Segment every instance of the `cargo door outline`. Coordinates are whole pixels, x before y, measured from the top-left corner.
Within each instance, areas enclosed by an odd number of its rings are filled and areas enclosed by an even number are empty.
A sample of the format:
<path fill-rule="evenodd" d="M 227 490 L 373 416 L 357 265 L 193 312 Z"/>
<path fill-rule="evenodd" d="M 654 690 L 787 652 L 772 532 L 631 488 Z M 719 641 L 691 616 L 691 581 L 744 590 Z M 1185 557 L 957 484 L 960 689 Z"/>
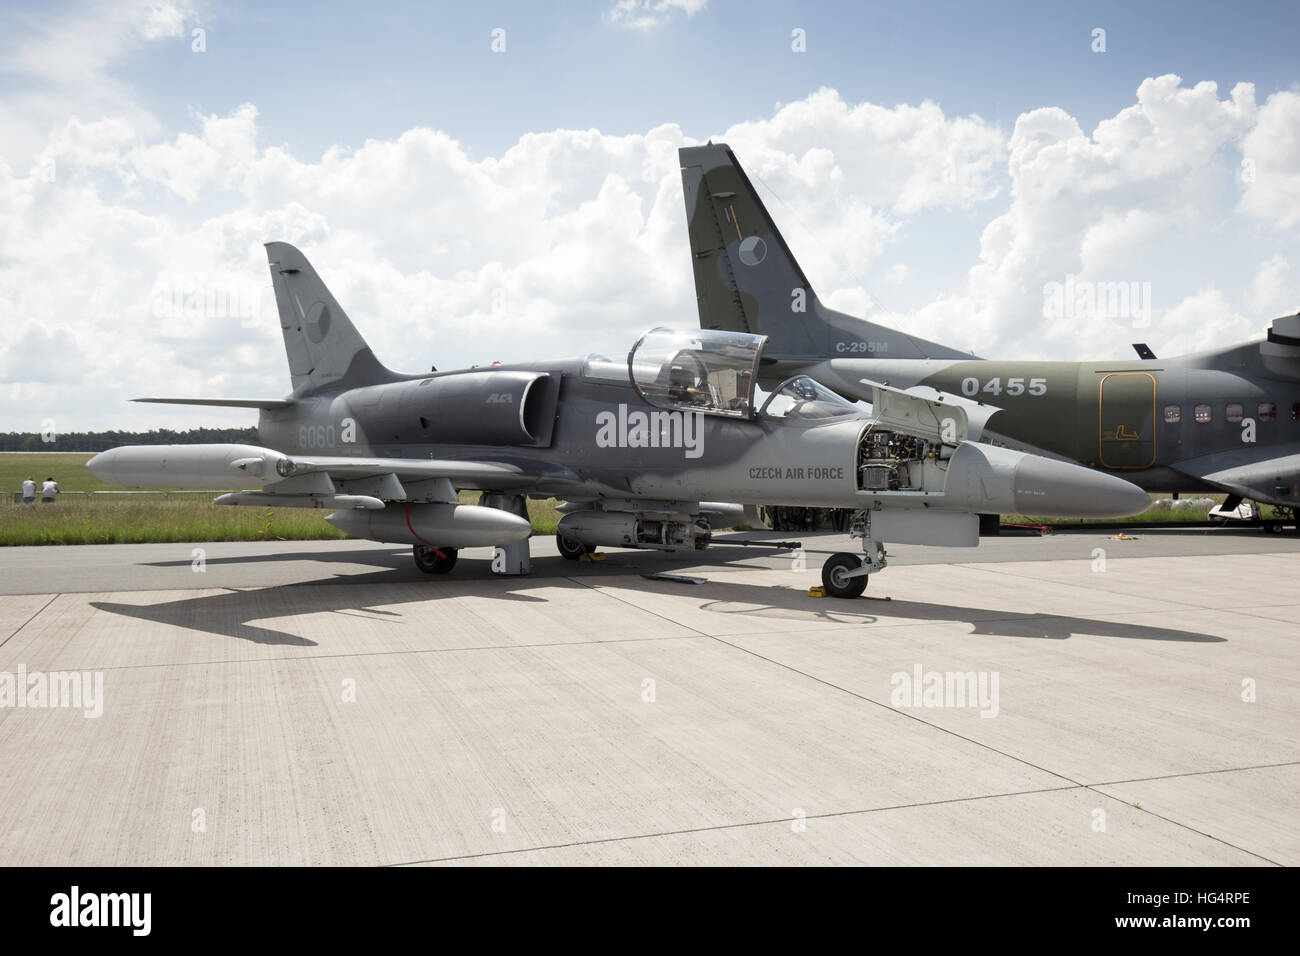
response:
<path fill-rule="evenodd" d="M 1099 419 L 1098 454 L 1102 467 L 1114 469 L 1140 469 L 1153 466 L 1156 458 L 1156 377 L 1149 372 L 1115 372 L 1103 375 L 1099 387 Z"/>

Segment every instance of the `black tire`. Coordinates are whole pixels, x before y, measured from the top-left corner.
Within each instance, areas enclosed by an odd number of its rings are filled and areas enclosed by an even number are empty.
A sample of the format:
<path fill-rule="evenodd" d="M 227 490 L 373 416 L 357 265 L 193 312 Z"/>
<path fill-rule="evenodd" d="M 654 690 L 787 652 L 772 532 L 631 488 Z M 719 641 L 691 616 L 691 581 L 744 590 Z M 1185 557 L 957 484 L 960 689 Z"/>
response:
<path fill-rule="evenodd" d="M 1281 522 L 1273 521 L 1265 521 L 1264 526 L 1267 533 L 1279 534 L 1284 531 L 1284 527 Z"/>
<path fill-rule="evenodd" d="M 832 555 L 824 564 L 822 570 L 822 581 L 828 595 L 837 598 L 851 599 L 860 597 L 864 592 L 868 583 L 868 576 L 844 577 L 845 573 L 861 568 L 863 563 L 861 556 L 853 553 L 842 552 Z"/>
<path fill-rule="evenodd" d="M 583 554 L 588 553 L 588 549 L 580 542 L 575 539 L 569 538 L 562 534 L 557 533 L 556 537 L 557 547 L 560 553 L 565 559 L 578 561 Z"/>
<path fill-rule="evenodd" d="M 430 574 L 445 574 L 451 571 L 457 562 L 458 552 L 455 548 L 442 548 L 436 549 L 423 545 L 414 545 L 413 550 L 413 555 L 416 566 L 420 571 Z"/>

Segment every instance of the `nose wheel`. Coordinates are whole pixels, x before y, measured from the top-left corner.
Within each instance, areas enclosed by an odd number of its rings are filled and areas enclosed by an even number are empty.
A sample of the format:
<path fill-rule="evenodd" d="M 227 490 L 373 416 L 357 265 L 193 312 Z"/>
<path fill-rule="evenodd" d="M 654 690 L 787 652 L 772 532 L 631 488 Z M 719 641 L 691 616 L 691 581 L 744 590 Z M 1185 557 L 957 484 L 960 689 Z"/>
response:
<path fill-rule="evenodd" d="M 414 562 L 419 570 L 428 574 L 445 574 L 451 571 L 456 563 L 458 554 L 457 549 L 453 548 L 435 548 L 423 545 L 414 545 L 413 550 Z"/>
<path fill-rule="evenodd" d="M 862 555 L 846 552 L 833 554 L 824 564 L 822 570 L 822 581 L 828 596 L 847 599 L 859 598 L 864 592 L 868 583 L 868 576 Z"/>
<path fill-rule="evenodd" d="M 869 574 L 882 570 L 887 564 L 887 557 L 883 542 L 874 538 L 871 533 L 871 515 L 869 511 L 859 511 L 854 513 L 849 523 L 849 536 L 862 542 L 863 554 L 844 552 L 834 554 L 824 563 L 822 571 L 822 583 L 828 596 L 847 599 L 858 598 L 863 594 L 867 586 Z"/>

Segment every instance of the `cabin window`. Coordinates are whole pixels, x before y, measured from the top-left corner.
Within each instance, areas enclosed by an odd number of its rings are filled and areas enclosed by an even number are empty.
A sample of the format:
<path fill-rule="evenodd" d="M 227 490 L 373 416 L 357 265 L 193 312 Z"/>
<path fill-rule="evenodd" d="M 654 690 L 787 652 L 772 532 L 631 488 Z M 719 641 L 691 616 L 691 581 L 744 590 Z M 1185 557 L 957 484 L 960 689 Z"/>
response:
<path fill-rule="evenodd" d="M 1273 403 L 1259 403 L 1257 413 L 1259 421 L 1264 422 L 1271 422 L 1276 421 L 1277 415 L 1277 406 Z"/>
<path fill-rule="evenodd" d="M 1241 422 L 1244 416 L 1244 409 L 1242 404 L 1238 403 L 1229 403 L 1226 408 L 1226 417 L 1228 422 L 1235 423 Z"/>
<path fill-rule="evenodd" d="M 1212 406 L 1208 404 L 1197 404 L 1194 409 L 1194 420 L 1198 423 L 1207 423 L 1212 421 Z"/>
<path fill-rule="evenodd" d="M 1177 405 L 1167 405 L 1164 409 L 1164 419 L 1165 423 L 1175 424 L 1181 422 L 1181 406 Z"/>

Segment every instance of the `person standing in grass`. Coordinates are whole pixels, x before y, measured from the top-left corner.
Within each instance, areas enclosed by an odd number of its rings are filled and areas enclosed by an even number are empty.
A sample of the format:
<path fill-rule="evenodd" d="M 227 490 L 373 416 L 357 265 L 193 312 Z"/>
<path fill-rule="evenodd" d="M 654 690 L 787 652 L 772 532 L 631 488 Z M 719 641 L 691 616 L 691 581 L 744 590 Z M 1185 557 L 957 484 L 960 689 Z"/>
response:
<path fill-rule="evenodd" d="M 57 483 L 51 475 L 44 482 L 42 486 L 42 503 L 49 503 L 55 501 L 55 496 L 61 493 Z"/>
<path fill-rule="evenodd" d="M 35 494 L 36 488 L 34 480 L 30 475 L 22 483 L 22 500 L 24 504 L 30 505 L 34 504 Z"/>

